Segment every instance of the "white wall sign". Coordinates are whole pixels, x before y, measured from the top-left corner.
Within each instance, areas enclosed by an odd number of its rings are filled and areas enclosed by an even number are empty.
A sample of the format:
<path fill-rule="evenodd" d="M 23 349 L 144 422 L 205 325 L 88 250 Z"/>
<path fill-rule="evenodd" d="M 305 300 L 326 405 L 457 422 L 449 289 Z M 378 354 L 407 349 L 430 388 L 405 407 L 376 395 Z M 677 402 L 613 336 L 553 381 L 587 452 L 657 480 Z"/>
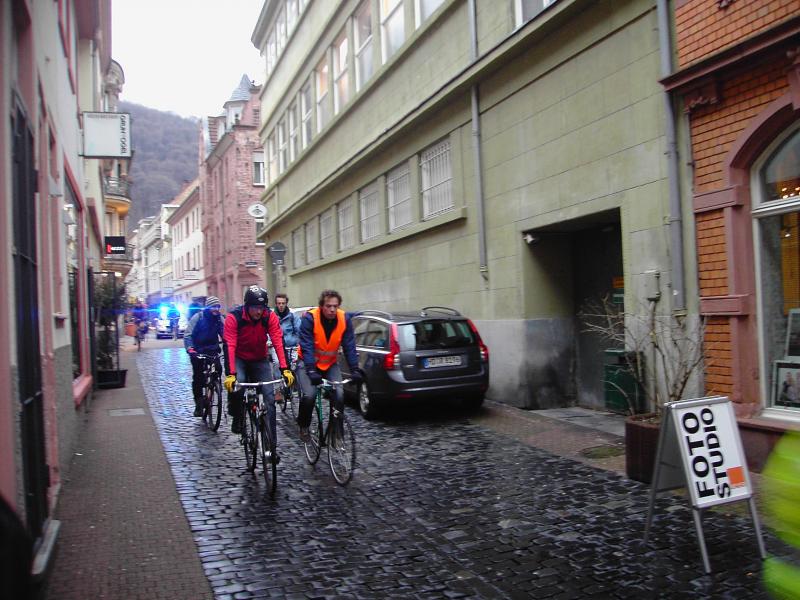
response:
<path fill-rule="evenodd" d="M 83 112 L 83 156 L 91 158 L 124 158 L 131 157 L 131 139 L 130 114 L 125 113 Z"/>
<path fill-rule="evenodd" d="M 188 269 L 183 271 L 183 279 L 189 281 L 194 281 L 199 280 L 199 270 L 192 270 Z"/>
<path fill-rule="evenodd" d="M 265 217 L 267 213 L 267 209 L 263 204 L 259 203 L 253 203 L 248 207 L 247 211 L 249 215 L 255 218 L 261 218 Z"/>

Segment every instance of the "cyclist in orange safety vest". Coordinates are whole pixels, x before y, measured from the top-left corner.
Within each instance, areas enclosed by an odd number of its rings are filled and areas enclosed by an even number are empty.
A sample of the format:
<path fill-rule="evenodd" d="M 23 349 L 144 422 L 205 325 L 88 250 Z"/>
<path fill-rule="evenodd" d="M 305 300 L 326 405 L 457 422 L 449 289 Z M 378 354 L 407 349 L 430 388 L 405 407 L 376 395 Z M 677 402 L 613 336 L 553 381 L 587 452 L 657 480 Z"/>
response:
<path fill-rule="evenodd" d="M 355 338 L 351 321 L 352 313 L 346 313 L 340 309 L 342 298 L 336 290 L 324 290 L 319 297 L 319 306 L 306 312 L 301 321 L 299 340 L 298 363 L 296 373 L 301 392 L 301 399 L 297 421 L 301 440 L 307 443 L 310 438 L 308 429 L 311 421 L 317 386 L 322 383 L 323 378 L 332 381 L 340 381 L 342 374 L 337 362 L 338 349 L 342 348 L 351 372 L 351 378 L 356 385 L 360 384 L 364 376 L 358 365 L 358 357 L 355 345 Z M 341 415 L 344 405 L 342 385 L 336 385 L 333 401 L 334 418 Z"/>

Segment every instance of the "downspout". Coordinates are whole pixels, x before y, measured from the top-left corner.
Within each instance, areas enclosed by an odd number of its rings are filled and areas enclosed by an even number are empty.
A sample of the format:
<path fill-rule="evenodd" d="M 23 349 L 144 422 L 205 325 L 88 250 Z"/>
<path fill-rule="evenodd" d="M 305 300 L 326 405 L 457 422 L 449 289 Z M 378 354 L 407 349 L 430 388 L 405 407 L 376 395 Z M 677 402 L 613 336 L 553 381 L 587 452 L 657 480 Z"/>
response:
<path fill-rule="evenodd" d="M 474 166 L 475 172 L 475 192 L 478 228 L 479 270 L 484 280 L 488 281 L 488 267 L 486 241 L 486 225 L 482 174 L 481 135 L 478 90 L 478 84 L 474 83 L 471 87 L 471 116 Z M 472 64 L 478 60 L 478 48 L 476 6 L 475 0 L 469 0 L 468 4 L 470 39 L 470 58 Z"/>
<path fill-rule="evenodd" d="M 669 221 L 672 276 L 672 310 L 684 310 L 686 306 L 684 285 L 685 279 L 682 221 L 681 195 L 678 174 L 678 156 L 676 138 L 676 124 L 672 99 L 670 92 L 665 90 L 663 96 L 664 102 L 668 184 L 669 198 Z M 657 0 L 657 12 L 661 74 L 662 78 L 672 75 L 672 44 L 670 32 L 668 0 Z"/>

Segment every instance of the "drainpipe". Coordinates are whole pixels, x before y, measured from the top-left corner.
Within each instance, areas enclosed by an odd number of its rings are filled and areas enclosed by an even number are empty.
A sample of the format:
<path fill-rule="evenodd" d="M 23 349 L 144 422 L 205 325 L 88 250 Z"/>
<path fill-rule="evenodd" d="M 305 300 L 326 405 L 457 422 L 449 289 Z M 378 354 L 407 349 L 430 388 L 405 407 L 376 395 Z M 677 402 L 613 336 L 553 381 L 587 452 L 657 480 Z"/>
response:
<path fill-rule="evenodd" d="M 479 260 L 479 270 L 484 280 L 488 281 L 488 267 L 486 241 L 486 227 L 482 172 L 481 141 L 478 89 L 478 84 L 474 83 L 471 88 L 471 116 L 474 166 L 475 172 L 475 191 L 478 226 Z M 473 63 L 478 59 L 478 48 L 476 6 L 475 0 L 469 0 L 468 4 L 470 39 L 470 58 Z"/>
<path fill-rule="evenodd" d="M 678 174 L 678 158 L 676 138 L 676 124 L 671 94 L 665 90 L 663 95 L 665 115 L 665 131 L 667 150 L 668 183 L 670 216 L 669 220 L 671 252 L 673 310 L 682 310 L 686 308 L 684 284 L 685 279 L 682 225 L 681 195 Z M 657 12 L 661 74 L 662 78 L 672 74 L 672 46 L 670 33 L 668 0 L 657 0 Z"/>

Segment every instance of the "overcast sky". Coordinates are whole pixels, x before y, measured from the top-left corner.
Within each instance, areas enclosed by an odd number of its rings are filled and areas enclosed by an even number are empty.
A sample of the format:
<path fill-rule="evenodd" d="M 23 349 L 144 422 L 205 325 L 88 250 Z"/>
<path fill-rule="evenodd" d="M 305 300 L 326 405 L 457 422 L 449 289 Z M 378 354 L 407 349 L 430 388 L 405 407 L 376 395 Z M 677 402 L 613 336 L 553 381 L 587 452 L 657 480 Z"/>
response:
<path fill-rule="evenodd" d="M 218 115 L 245 73 L 260 85 L 264 79 L 265 63 L 250 40 L 264 0 L 112 0 L 112 58 L 120 64 L 126 76 L 120 99 L 184 116 Z"/>

